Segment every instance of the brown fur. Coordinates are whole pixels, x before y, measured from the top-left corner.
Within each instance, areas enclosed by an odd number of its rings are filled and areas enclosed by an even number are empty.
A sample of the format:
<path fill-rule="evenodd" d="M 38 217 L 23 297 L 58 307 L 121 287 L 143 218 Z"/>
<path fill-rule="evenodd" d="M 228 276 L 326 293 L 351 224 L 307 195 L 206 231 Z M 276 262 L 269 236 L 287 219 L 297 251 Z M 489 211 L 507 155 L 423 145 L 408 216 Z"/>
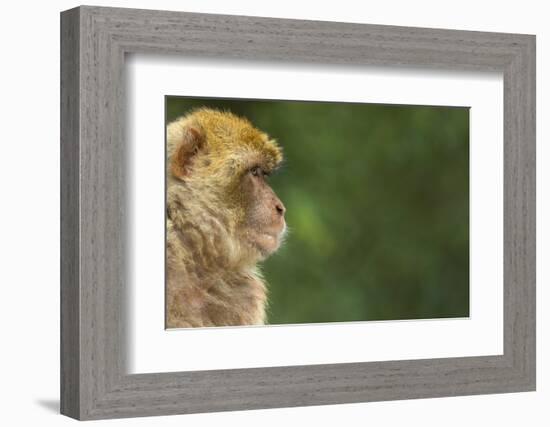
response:
<path fill-rule="evenodd" d="M 266 286 L 257 268 L 257 263 L 278 249 L 285 231 L 284 207 L 264 179 L 282 160 L 281 148 L 264 133 L 255 128 L 246 120 L 230 113 L 207 109 L 200 109 L 169 124 L 167 130 L 167 328 L 264 324 L 266 320 L 265 308 L 267 303 Z"/>

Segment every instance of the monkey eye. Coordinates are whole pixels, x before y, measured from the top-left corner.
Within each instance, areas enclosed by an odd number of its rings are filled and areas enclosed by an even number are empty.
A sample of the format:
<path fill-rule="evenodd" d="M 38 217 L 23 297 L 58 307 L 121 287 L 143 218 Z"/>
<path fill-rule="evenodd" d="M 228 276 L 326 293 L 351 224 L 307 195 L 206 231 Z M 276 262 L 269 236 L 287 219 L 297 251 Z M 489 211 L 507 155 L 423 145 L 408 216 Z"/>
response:
<path fill-rule="evenodd" d="M 258 177 L 268 175 L 258 166 L 256 166 L 252 168 L 251 167 L 250 172 L 253 176 Z"/>

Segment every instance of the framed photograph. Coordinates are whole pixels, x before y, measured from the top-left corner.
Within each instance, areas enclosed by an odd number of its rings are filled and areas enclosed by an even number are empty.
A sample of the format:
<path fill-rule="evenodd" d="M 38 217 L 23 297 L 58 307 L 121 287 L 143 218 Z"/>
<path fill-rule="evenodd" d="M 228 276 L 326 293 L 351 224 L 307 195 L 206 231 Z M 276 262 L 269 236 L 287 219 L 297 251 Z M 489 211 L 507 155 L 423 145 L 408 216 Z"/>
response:
<path fill-rule="evenodd" d="M 61 413 L 82 420 L 526 391 L 535 390 L 535 36 L 81 6 L 61 13 Z"/>

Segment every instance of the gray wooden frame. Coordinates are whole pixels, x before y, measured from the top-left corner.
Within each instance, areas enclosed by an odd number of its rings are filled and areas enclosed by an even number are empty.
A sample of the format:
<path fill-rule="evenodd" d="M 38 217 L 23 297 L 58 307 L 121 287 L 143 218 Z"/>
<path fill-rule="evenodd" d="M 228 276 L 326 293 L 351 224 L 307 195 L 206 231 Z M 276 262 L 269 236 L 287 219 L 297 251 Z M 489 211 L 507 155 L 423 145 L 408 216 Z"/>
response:
<path fill-rule="evenodd" d="M 336 23 L 83 6 L 61 13 L 61 412 L 78 420 L 312 405 L 535 390 L 535 36 L 524 35 Z M 196 57 L 237 58 L 332 64 L 409 66 L 456 70 L 490 70 L 504 73 L 504 354 L 493 356 L 205 371 L 127 375 L 125 368 L 125 325 L 126 235 L 124 107 L 125 98 L 124 69 L 125 53 L 169 53 Z"/>

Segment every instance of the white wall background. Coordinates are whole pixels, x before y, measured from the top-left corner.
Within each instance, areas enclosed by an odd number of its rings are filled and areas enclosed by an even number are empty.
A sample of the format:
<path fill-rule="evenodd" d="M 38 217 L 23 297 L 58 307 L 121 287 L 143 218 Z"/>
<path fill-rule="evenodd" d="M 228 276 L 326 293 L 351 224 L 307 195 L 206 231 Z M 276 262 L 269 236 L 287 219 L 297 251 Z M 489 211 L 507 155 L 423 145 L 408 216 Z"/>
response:
<path fill-rule="evenodd" d="M 58 414 L 59 350 L 59 11 L 76 6 L 79 2 L 58 0 L 49 2 L 25 1 L 3 3 L 0 30 L 2 45 L 2 62 L 0 66 L 0 106 L 2 115 L 0 145 L 0 289 L 4 291 L 0 300 L 0 315 L 2 327 L 0 361 L 3 368 L 0 377 L 0 424 L 10 426 L 27 425 L 62 426 L 74 422 Z M 538 200 L 538 392 L 526 393 L 298 408 L 108 421 L 110 425 L 124 426 L 169 425 L 205 426 L 310 425 L 323 426 L 344 425 L 464 426 L 470 423 L 504 426 L 547 426 L 550 421 L 550 387 L 549 352 L 550 292 L 545 286 L 549 280 L 550 230 L 546 219 L 550 213 L 550 171 L 544 166 L 550 164 L 550 149 L 547 144 L 550 127 L 544 119 L 550 116 L 548 80 L 550 73 L 550 28 L 544 2 L 532 0 L 518 2 L 461 0 L 452 2 L 422 0 L 408 1 L 361 2 L 350 0 L 334 2 L 283 0 L 268 3 L 256 0 L 188 0 L 126 1 L 94 1 L 98 5 L 309 19 L 537 34 L 537 45 Z"/>

